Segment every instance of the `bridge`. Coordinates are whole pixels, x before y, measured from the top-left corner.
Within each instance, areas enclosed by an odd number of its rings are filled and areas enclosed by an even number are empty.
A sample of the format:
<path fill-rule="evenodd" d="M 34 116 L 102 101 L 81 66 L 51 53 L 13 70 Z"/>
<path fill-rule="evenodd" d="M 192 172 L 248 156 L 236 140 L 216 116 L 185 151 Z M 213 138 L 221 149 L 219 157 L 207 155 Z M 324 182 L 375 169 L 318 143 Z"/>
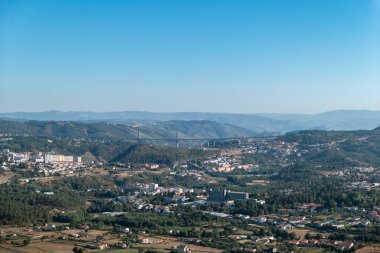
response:
<path fill-rule="evenodd" d="M 179 134 L 177 131 L 177 138 L 141 138 L 139 132 L 137 137 L 124 138 L 121 139 L 128 141 L 133 142 L 140 144 L 157 144 L 161 143 L 162 144 L 171 145 L 177 147 L 177 148 L 181 146 L 186 147 L 215 147 L 219 145 L 223 145 L 227 143 L 236 142 L 244 144 L 251 143 L 255 140 L 259 139 L 263 140 L 268 139 L 273 139 L 279 136 L 249 136 L 233 137 L 215 138 L 209 137 L 211 138 L 201 138 L 195 137 L 193 138 L 189 137 L 183 138 L 179 138 Z"/>
<path fill-rule="evenodd" d="M 217 138 L 209 137 L 211 138 L 203 137 L 190 137 L 180 138 L 178 131 L 175 138 L 143 138 L 140 136 L 140 132 L 138 132 L 137 136 L 127 137 L 121 137 L 117 138 L 113 137 L 109 138 L 87 138 L 88 140 L 93 141 L 103 141 L 120 140 L 137 143 L 138 144 L 147 144 L 164 145 L 176 147 L 214 147 L 227 144 L 229 143 L 236 142 L 244 144 L 251 143 L 255 140 L 259 140 L 272 139 L 278 137 L 278 135 L 264 136 L 251 136 L 229 137 Z M 26 134 L 24 135 L 7 135 L 7 138 L 1 138 L 3 139 L 7 139 L 20 136 L 25 137 L 30 136 Z M 40 137 L 47 138 L 52 137 L 61 138 L 63 137 L 40 135 L 35 136 L 36 137 Z M 68 139 L 67 137 L 62 138 Z"/>

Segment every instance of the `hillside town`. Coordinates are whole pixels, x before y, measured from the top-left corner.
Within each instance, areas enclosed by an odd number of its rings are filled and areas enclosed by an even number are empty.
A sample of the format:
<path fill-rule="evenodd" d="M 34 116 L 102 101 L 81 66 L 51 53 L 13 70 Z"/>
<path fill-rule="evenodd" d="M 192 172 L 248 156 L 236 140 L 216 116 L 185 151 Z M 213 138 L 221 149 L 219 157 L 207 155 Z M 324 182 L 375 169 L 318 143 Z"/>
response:
<path fill-rule="evenodd" d="M 80 211 L 57 205 L 49 211 L 47 223 L 33 226 L 13 226 L 5 224 L 1 227 L 1 234 L 5 239 L 5 247 L 11 247 L 9 243 L 29 239 L 32 247 L 38 239 L 46 245 L 58 243 L 63 248 L 77 247 L 92 252 L 100 250 L 161 248 L 165 251 L 223 252 L 224 247 L 231 247 L 244 252 L 270 252 L 301 251 L 310 248 L 342 252 L 351 251 L 364 246 L 366 241 L 371 239 L 361 231 L 378 231 L 380 220 L 380 207 L 367 205 L 364 201 L 329 202 L 321 198 L 309 196 L 304 201 L 282 202 L 281 198 L 299 197 L 304 186 L 295 181 L 291 185 L 281 180 L 281 170 L 272 170 L 273 165 L 284 169 L 306 156 L 317 152 L 315 147 L 269 138 L 242 142 L 232 143 L 227 147 L 202 148 L 203 152 L 212 152 L 200 160 L 186 159 L 170 164 L 149 162 L 145 163 L 131 162 L 127 163 L 98 161 L 67 153 L 29 151 L 20 153 L 7 148 L 2 151 L 2 161 L 3 185 L 11 184 L 14 179 L 26 187 L 33 187 L 36 196 L 53 199 L 58 198 L 67 190 L 72 189 L 79 194 L 77 198 L 84 198 L 88 204 L 86 214 L 89 218 L 78 216 Z M 373 195 L 380 189 L 379 168 L 374 166 L 357 166 L 332 169 L 319 164 L 315 177 L 332 182 L 341 181 L 341 189 L 374 191 Z M 64 188 L 51 187 L 60 183 Z M 261 160 L 262 155 L 267 159 Z M 144 221 L 144 216 L 149 222 Z"/>

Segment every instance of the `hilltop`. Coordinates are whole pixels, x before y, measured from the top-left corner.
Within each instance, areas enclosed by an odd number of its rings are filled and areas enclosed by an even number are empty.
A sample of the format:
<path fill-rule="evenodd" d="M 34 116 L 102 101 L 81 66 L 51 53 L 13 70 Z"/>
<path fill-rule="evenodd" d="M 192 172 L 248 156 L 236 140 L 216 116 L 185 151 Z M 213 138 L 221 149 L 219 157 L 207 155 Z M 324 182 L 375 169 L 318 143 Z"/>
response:
<path fill-rule="evenodd" d="M 378 127 L 377 129 L 373 130 L 341 131 L 321 131 L 317 130 L 309 131 L 292 132 L 279 137 L 279 140 L 291 143 L 297 143 L 301 149 L 313 150 L 313 152 L 309 152 L 304 155 L 302 159 L 316 165 L 330 167 L 364 166 L 380 166 L 380 132 Z"/>

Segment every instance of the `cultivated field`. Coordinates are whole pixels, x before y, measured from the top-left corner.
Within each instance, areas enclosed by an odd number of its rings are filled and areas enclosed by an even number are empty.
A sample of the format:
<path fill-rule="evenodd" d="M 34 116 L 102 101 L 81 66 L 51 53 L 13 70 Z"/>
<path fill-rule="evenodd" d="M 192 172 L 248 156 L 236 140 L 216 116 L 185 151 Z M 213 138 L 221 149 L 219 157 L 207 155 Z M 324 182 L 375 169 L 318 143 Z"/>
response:
<path fill-rule="evenodd" d="M 367 246 L 363 248 L 357 250 L 356 252 L 359 253 L 376 253 L 380 252 L 380 245 L 370 245 L 368 246 Z"/>

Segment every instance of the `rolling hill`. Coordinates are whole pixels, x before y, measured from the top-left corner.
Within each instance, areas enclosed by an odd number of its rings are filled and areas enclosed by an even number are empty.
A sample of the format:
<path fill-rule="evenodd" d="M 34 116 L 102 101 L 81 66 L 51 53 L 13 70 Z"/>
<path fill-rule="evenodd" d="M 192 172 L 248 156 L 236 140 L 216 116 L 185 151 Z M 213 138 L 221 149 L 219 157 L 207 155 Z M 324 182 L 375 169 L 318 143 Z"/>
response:
<path fill-rule="evenodd" d="M 304 131 L 288 133 L 277 138 L 283 141 L 288 142 L 298 143 L 300 149 L 313 150 L 313 152 L 308 152 L 303 155 L 302 159 L 316 165 L 321 165 L 325 167 L 336 168 L 341 168 L 355 166 L 380 166 L 380 127 L 375 130 L 339 131 L 320 131 L 316 130 L 312 131 Z"/>
<path fill-rule="evenodd" d="M 179 139 L 192 138 L 225 138 L 247 136 L 252 136 L 256 134 L 252 131 L 248 130 L 230 124 L 226 124 L 208 121 L 167 121 L 142 123 L 131 125 L 117 123 L 97 122 L 92 123 L 68 121 L 18 121 L 0 120 L 0 134 L 37 136 L 49 136 L 63 138 L 107 139 L 136 139 L 139 131 L 142 139 L 177 139 L 177 131 Z"/>

